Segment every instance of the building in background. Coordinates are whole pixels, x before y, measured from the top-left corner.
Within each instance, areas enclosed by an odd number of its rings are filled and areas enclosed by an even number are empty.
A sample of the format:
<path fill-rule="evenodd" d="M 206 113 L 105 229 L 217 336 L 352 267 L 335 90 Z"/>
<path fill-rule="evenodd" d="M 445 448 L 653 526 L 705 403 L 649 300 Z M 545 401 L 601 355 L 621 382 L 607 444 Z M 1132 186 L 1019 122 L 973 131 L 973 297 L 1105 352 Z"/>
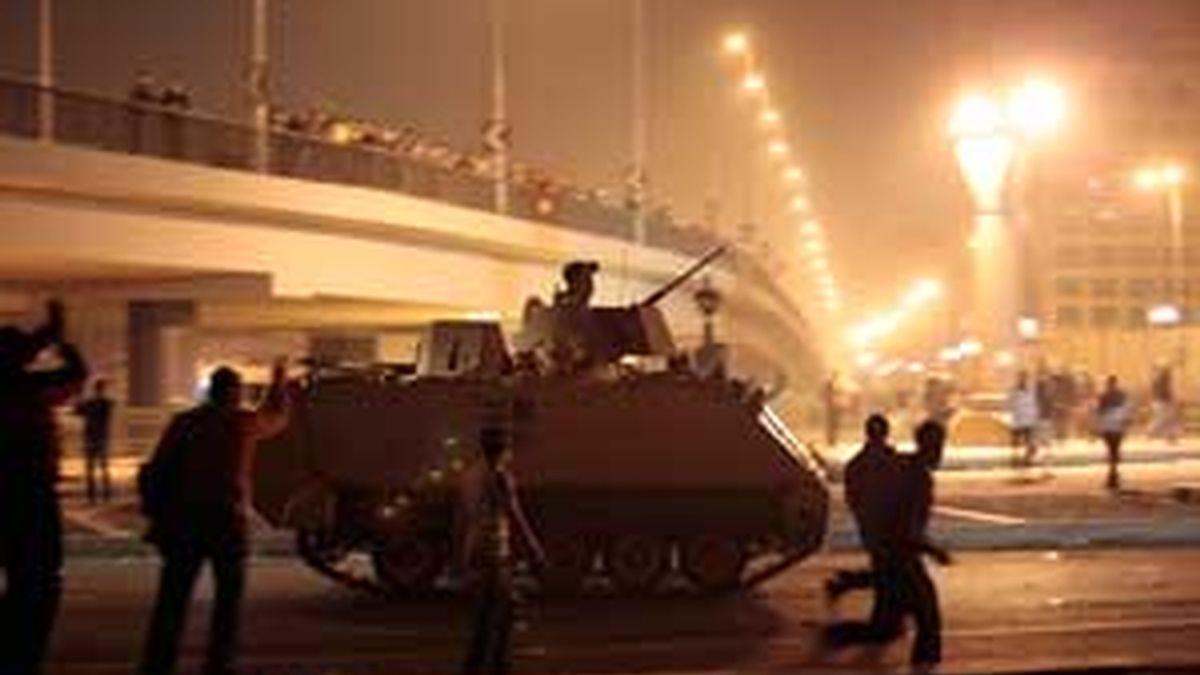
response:
<path fill-rule="evenodd" d="M 1057 79 L 1070 95 L 1070 111 L 1062 133 L 1052 143 L 1032 149 L 1013 188 L 1024 254 L 1021 306 L 1025 315 L 1026 363 L 1085 370 L 1096 376 L 1115 372 L 1135 390 L 1147 387 L 1154 365 L 1168 362 L 1184 369 L 1184 393 L 1195 393 L 1200 370 L 1200 348 L 1192 348 L 1200 332 L 1200 177 L 1200 7 L 1186 0 L 1148 0 L 1143 2 L 1019 0 L 1001 3 L 959 3 L 955 6 L 956 34 L 964 54 L 959 73 L 1000 82 L 1033 73 Z M 1134 176 L 1146 167 L 1180 166 L 1180 185 L 1138 186 Z M 1172 188 L 1183 208 L 1179 234 L 1173 234 L 1169 201 Z M 1177 318 L 1162 308 L 1178 309 Z"/>

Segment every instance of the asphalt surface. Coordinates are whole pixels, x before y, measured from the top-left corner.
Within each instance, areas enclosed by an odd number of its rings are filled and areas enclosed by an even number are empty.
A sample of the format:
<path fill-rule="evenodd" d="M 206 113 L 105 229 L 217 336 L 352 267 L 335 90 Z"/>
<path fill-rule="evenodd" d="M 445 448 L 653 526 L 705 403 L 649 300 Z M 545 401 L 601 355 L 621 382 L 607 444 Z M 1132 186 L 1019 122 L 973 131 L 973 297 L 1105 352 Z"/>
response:
<path fill-rule="evenodd" d="M 1131 673 L 1169 666 L 1200 669 L 1200 549 L 1042 552 L 962 553 L 954 566 L 936 570 L 946 624 L 946 661 L 939 673 L 1024 672 L 1091 667 Z M 858 555 L 819 555 L 745 596 L 718 598 L 668 597 L 533 601 L 523 607 L 515 640 L 517 673 L 828 672 L 906 672 L 907 639 L 881 650 L 830 651 L 819 642 L 820 627 L 830 620 L 865 614 L 867 596 L 849 597 L 836 607 L 828 607 L 818 589 L 832 568 L 862 563 Z M 244 619 L 243 662 L 247 672 L 269 674 L 425 674 L 454 672 L 461 654 L 469 608 L 462 600 L 448 599 L 390 602 L 340 589 L 290 560 L 265 560 L 253 565 Z M 75 560 L 69 564 L 63 609 L 48 673 L 130 673 L 142 636 L 155 581 L 156 565 L 150 560 Z M 184 672 L 194 672 L 203 640 L 210 592 L 202 585 L 186 640 Z"/>
<path fill-rule="evenodd" d="M 1105 469 L 1102 463 L 1039 466 L 1034 468 L 1013 470 L 1007 465 L 937 472 L 937 506 L 932 527 L 935 536 L 954 548 L 978 550 L 1016 550 L 1047 547 L 1068 548 L 1139 546 L 1200 546 L 1200 501 L 1193 492 L 1189 498 L 1181 498 L 1180 486 L 1200 486 L 1200 459 L 1191 458 L 1195 451 L 1177 451 L 1174 461 L 1133 461 L 1123 468 L 1124 489 L 1114 493 L 1103 488 Z M 109 504 L 90 505 L 83 499 L 80 481 L 72 471 L 63 485 L 69 549 L 74 555 L 145 555 L 151 552 L 137 541 L 144 527 L 126 474 L 117 483 L 117 498 Z M 857 549 L 856 530 L 841 502 L 840 484 L 829 485 L 834 498 L 828 545 L 832 550 L 843 551 Z M 291 533 L 271 531 L 260 524 L 256 541 L 263 554 L 290 554 Z"/>

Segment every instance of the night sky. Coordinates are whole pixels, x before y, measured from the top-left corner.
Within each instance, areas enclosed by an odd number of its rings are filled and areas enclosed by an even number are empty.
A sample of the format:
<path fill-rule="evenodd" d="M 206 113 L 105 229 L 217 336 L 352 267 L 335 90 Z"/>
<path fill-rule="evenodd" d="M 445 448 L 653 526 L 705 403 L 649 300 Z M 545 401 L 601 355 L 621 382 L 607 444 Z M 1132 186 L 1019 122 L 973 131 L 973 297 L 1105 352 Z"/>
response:
<path fill-rule="evenodd" d="M 946 110 L 969 78 L 987 76 L 972 65 L 986 49 L 987 17 L 962 8 L 985 0 L 647 0 L 650 178 L 654 192 L 685 216 L 700 218 L 707 200 L 716 200 L 724 223 L 776 216 L 785 205 L 765 188 L 750 191 L 745 185 L 763 181 L 763 141 L 719 51 L 720 36 L 732 26 L 748 29 L 762 55 L 773 97 L 784 115 L 791 143 L 810 176 L 816 209 L 829 234 L 833 267 L 852 307 L 888 303 L 897 286 L 923 274 L 948 277 L 963 264 L 969 210 L 943 132 Z M 487 0 L 277 0 L 272 3 L 272 90 L 277 101 L 300 109 L 315 105 L 400 126 L 411 123 L 460 147 L 476 147 L 489 103 Z M 545 166 L 582 184 L 619 188 L 630 159 L 631 10 L 628 0 L 510 0 L 510 103 L 516 158 Z M 60 86 L 124 95 L 138 67 L 190 86 L 196 108 L 222 115 L 248 116 L 245 77 L 249 46 L 250 0 L 57 0 L 57 69 Z M 32 77 L 35 51 L 34 0 L 0 0 L 0 72 Z"/>

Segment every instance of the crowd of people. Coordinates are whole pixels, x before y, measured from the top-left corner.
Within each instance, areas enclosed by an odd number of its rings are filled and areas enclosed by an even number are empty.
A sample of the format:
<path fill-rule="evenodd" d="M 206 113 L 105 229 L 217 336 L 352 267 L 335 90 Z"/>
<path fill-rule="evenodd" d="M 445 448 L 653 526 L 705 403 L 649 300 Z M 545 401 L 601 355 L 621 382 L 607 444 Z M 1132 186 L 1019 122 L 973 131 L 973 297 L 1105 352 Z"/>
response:
<path fill-rule="evenodd" d="M 1120 465 L 1124 440 L 1131 430 L 1144 421 L 1146 436 L 1176 444 L 1183 433 L 1183 407 L 1177 394 L 1172 367 L 1160 364 L 1154 367 L 1141 402 L 1124 387 L 1115 376 L 1108 376 L 1099 387 L 1094 377 L 1086 371 L 1054 370 L 1042 366 L 1031 372 L 1023 370 L 1017 372 L 1004 400 L 1002 414 L 1008 428 L 1013 468 L 1026 469 L 1038 465 L 1044 449 L 1077 439 L 1095 439 L 1103 443 L 1109 463 L 1105 486 L 1113 491 L 1120 488 Z M 926 378 L 919 391 L 897 388 L 890 397 L 874 397 L 846 386 L 835 374 L 823 383 L 820 396 L 825 442 L 828 447 L 836 446 L 845 419 L 866 408 L 888 410 L 899 419 L 933 419 L 952 427 L 958 413 L 973 406 L 971 399 L 952 378 L 932 376 Z"/>
<path fill-rule="evenodd" d="M 498 149 L 486 138 L 491 135 L 487 124 L 481 131 L 481 146 L 473 151 L 457 147 L 447 139 L 410 125 L 397 126 L 356 116 L 336 113 L 319 106 L 298 110 L 272 103 L 269 114 L 270 129 L 285 138 L 360 149 L 399 159 L 467 179 L 490 182 L 495 176 Z M 560 172 L 518 161 L 510 161 L 507 172 L 510 185 L 519 197 L 527 200 L 531 212 L 540 217 L 551 217 L 568 201 L 614 210 L 631 210 L 640 205 L 653 217 L 669 221 L 674 221 L 671 205 L 665 202 L 643 203 L 644 186 L 627 184 L 624 199 L 617 199 L 608 189 L 583 187 Z M 138 126 L 135 149 L 142 146 L 141 117 L 148 113 L 186 113 L 192 109 L 193 99 L 190 89 L 176 79 L 165 85 L 149 71 L 138 71 L 128 96 Z M 496 134 L 504 144 L 509 142 L 509 133 Z M 699 227 L 693 223 L 684 227 Z"/>

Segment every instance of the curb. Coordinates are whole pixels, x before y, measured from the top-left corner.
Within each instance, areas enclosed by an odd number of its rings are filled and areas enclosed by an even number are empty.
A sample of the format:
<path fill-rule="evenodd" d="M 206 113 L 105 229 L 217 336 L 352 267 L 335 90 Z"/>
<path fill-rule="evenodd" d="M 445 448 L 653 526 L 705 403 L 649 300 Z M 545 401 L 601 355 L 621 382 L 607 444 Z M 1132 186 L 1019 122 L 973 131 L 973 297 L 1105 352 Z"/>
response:
<path fill-rule="evenodd" d="M 1166 521 L 1140 520 L 1071 521 L 1048 521 L 1000 527 L 962 526 L 958 527 L 936 526 L 932 527 L 932 538 L 954 551 L 1010 551 L 1056 549 L 1072 550 L 1089 549 L 1152 548 L 1192 547 L 1200 543 L 1200 519 L 1175 519 Z M 826 551 L 843 552 L 862 550 L 856 530 L 842 529 L 830 532 L 826 540 Z"/>

